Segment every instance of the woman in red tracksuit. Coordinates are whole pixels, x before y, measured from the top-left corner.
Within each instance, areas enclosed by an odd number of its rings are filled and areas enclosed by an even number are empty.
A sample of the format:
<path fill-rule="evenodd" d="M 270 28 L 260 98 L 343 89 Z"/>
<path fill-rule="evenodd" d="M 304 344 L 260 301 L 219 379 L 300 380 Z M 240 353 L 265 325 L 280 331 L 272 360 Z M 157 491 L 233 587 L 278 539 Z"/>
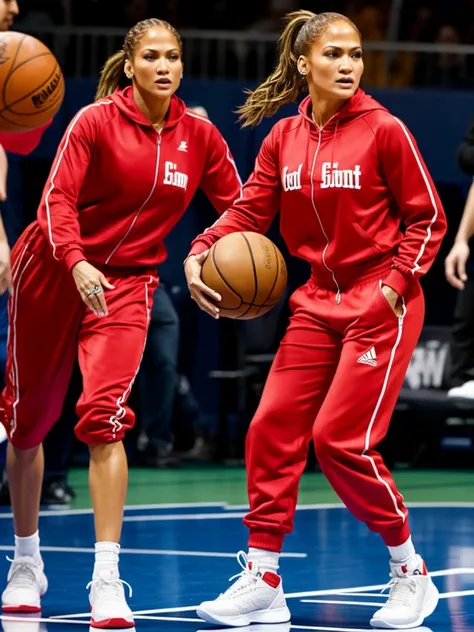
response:
<path fill-rule="evenodd" d="M 127 604 L 118 569 L 119 545 L 127 483 L 127 463 L 122 441 L 125 431 L 133 426 L 135 416 L 126 403 L 143 355 L 153 294 L 157 284 L 156 269 L 166 256 L 163 240 L 182 215 L 199 185 L 221 214 L 240 196 L 240 179 L 226 143 L 211 121 L 187 110 L 185 104 L 175 96 L 183 71 L 181 41 L 174 27 L 163 21 L 153 19 L 140 22 L 128 32 L 122 51 L 110 58 L 103 69 L 96 102 L 82 109 L 71 122 L 61 142 L 41 199 L 37 221 L 26 230 L 12 251 L 13 295 L 10 301 L 10 335 L 2 420 L 9 434 L 8 475 L 14 515 L 16 553 L 2 598 L 3 611 L 38 611 L 47 583 L 39 550 L 38 514 L 43 465 L 41 442 L 59 416 L 77 353 L 83 378 L 83 392 L 77 406 L 78 418 L 75 435 L 90 446 L 90 486 L 94 511 L 97 544 L 90 597 L 93 628 L 133 627 L 133 615 Z M 116 90 L 124 72 L 133 84 L 123 90 Z"/>
<path fill-rule="evenodd" d="M 248 432 L 246 451 L 250 512 L 244 521 L 250 530 L 248 555 L 240 558 L 244 569 L 238 581 L 216 600 L 201 604 L 197 613 L 209 622 L 238 626 L 256 622 L 278 623 L 290 619 L 277 569 L 284 536 L 292 530 L 298 485 L 306 463 L 308 443 L 313 438 L 319 464 L 340 498 L 355 516 L 381 535 L 389 549 L 392 580 L 388 602 L 370 620 L 375 627 L 416 627 L 435 609 L 439 595 L 411 541 L 406 506 L 376 448 L 385 433 L 424 320 L 424 301 L 418 278 L 428 270 L 439 248 L 446 226 L 441 203 L 414 140 L 404 124 L 359 88 L 363 67 L 360 33 L 346 16 L 299 11 L 290 15 L 282 37 L 279 67 L 248 99 L 240 111 L 245 124 L 258 123 L 263 116 L 273 114 L 281 105 L 294 100 L 306 85 L 310 95 L 300 104 L 299 115 L 278 121 L 262 144 L 254 171 L 243 190 L 243 195 L 213 226 L 195 240 L 185 266 L 192 297 L 215 317 L 219 309 L 211 304 L 199 274 L 209 246 L 232 231 L 266 231 L 280 208 L 280 229 L 291 253 L 311 263 L 311 279 L 291 296 L 292 318 L 273 364 L 259 406 Z"/>

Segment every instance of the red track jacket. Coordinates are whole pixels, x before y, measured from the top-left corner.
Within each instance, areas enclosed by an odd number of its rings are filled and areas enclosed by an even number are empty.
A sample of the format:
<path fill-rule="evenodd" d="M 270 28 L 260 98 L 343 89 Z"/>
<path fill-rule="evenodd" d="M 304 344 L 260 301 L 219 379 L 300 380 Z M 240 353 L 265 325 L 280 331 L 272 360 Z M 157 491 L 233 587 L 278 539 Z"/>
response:
<path fill-rule="evenodd" d="M 280 120 L 273 128 L 262 144 L 253 173 L 245 185 L 242 197 L 210 228 L 193 242 L 190 255 L 207 250 L 220 237 L 235 231 L 265 232 L 279 209 L 281 233 L 291 253 L 310 262 L 316 279 L 337 291 L 347 283 L 355 280 L 386 259 L 392 261 L 392 270 L 383 281 L 400 295 L 404 294 L 409 283 L 429 269 L 439 248 L 446 229 L 445 215 L 434 185 L 412 136 L 403 123 L 360 89 L 320 131 L 313 122 L 310 97 L 302 102 L 298 115 Z"/>
<path fill-rule="evenodd" d="M 38 221 L 51 246 L 55 258 L 63 261 L 70 270 L 80 260 L 120 267 L 154 267 L 167 257 L 163 240 L 185 211 L 198 187 L 202 188 L 218 211 L 222 214 L 241 194 L 241 184 L 235 164 L 225 141 L 214 125 L 207 119 L 188 111 L 183 101 L 173 95 L 167 122 L 158 133 L 138 109 L 130 87 L 82 108 L 71 122 L 60 144 L 46 184 L 38 211 Z"/>

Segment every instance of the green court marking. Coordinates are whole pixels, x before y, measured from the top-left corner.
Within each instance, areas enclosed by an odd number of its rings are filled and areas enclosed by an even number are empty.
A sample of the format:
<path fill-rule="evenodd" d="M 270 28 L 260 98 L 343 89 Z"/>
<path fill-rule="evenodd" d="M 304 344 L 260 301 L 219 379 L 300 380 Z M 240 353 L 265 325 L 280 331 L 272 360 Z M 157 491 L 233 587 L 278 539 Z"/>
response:
<path fill-rule="evenodd" d="M 206 502 L 226 502 L 232 505 L 247 505 L 246 478 L 244 468 L 230 467 L 206 466 L 204 467 L 185 467 L 179 470 L 130 469 L 129 488 L 127 499 L 127 505 L 136 504 Z M 474 471 L 439 471 L 410 470 L 410 471 L 394 471 L 394 477 L 401 492 L 407 502 L 474 502 Z M 301 480 L 299 498 L 299 504 L 335 503 L 340 501 L 322 474 L 318 473 L 306 473 Z M 74 469 L 70 472 L 69 481 L 77 493 L 77 499 L 71 504 L 71 508 L 87 508 L 91 506 L 89 497 L 87 469 Z"/>

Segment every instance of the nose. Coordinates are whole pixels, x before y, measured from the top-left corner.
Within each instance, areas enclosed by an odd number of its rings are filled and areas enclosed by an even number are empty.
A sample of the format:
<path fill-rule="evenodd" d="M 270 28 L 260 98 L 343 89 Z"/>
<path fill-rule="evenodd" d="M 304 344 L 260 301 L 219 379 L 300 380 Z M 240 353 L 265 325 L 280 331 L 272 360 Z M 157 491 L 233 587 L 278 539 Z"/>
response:
<path fill-rule="evenodd" d="M 169 65 L 168 61 L 164 58 L 160 58 L 158 61 L 157 68 L 157 72 L 160 74 L 167 74 L 169 70 Z"/>
<path fill-rule="evenodd" d="M 11 13 L 15 15 L 18 15 L 19 13 L 19 9 L 18 4 L 16 0 L 15 0 L 12 2 L 11 9 Z"/>
<path fill-rule="evenodd" d="M 341 59 L 341 63 L 339 68 L 339 72 L 343 74 L 348 74 L 352 73 L 353 69 L 352 59 L 351 61 L 350 57 L 346 56 Z"/>

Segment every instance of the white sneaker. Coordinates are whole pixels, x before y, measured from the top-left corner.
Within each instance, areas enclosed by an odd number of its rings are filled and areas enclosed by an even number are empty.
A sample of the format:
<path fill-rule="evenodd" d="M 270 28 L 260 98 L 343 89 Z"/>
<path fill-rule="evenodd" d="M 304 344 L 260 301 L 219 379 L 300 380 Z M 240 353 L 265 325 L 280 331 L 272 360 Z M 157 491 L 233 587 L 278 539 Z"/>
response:
<path fill-rule="evenodd" d="M 280 576 L 275 573 L 267 571 L 259 572 L 258 566 L 248 562 L 246 554 L 241 550 L 237 555 L 237 559 L 243 571 L 229 580 L 237 579 L 230 588 L 213 601 L 208 601 L 201 603 L 196 612 L 199 617 L 210 623 L 238 627 L 248 626 L 252 623 L 284 623 L 289 621 L 291 617 L 284 595 Z"/>
<path fill-rule="evenodd" d="M 407 629 L 421 626 L 425 618 L 432 614 L 436 608 L 439 598 L 439 593 L 427 571 L 425 563 L 420 556 L 415 555 L 413 561 L 406 564 L 398 564 L 390 562 L 392 580 L 389 585 L 390 591 L 386 604 L 374 614 L 370 622 L 373 627 Z"/>
<path fill-rule="evenodd" d="M 447 395 L 448 398 L 459 398 L 463 399 L 474 400 L 474 380 L 470 380 L 457 387 L 454 387 L 448 390 Z"/>
<path fill-rule="evenodd" d="M 109 629 L 134 628 L 134 623 L 133 614 L 127 603 L 124 592 L 124 585 L 128 586 L 130 598 L 132 594 L 131 586 L 127 583 L 120 579 L 117 572 L 109 571 L 103 571 L 88 584 L 87 588 L 90 588 L 91 620 L 90 627 L 98 629 Z"/>
<path fill-rule="evenodd" d="M 46 593 L 48 586 L 48 581 L 43 571 L 44 565 L 41 558 L 37 559 L 26 556 L 10 560 L 12 563 L 8 575 L 7 582 L 7 586 L 2 595 L 2 611 L 8 613 L 33 613 L 41 611 L 41 597 Z"/>

